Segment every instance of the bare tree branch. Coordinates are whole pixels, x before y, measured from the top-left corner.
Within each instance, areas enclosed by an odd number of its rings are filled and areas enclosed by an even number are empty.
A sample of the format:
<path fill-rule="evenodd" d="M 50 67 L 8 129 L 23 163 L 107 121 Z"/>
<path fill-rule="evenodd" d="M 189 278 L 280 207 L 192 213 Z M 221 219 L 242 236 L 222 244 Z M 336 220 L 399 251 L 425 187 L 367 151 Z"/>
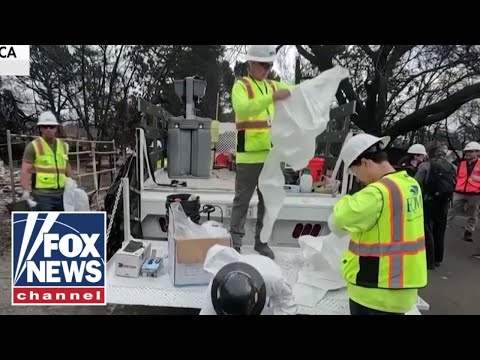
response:
<path fill-rule="evenodd" d="M 414 130 L 422 126 L 427 126 L 444 119 L 449 116 L 464 104 L 476 98 L 480 98 L 480 83 L 478 83 L 473 85 L 467 86 L 453 94 L 444 100 L 438 102 L 428 106 L 413 113 L 396 122 L 391 128 L 386 131 L 387 135 L 394 137 L 406 132 Z"/>
<path fill-rule="evenodd" d="M 296 45 L 297 50 L 299 53 L 301 55 L 306 59 L 312 63 L 315 63 L 316 59 L 314 55 L 308 52 L 304 47 L 300 45 Z"/>
<path fill-rule="evenodd" d="M 373 51 L 370 47 L 369 45 L 357 45 L 373 60 L 375 56 L 375 55 Z"/>

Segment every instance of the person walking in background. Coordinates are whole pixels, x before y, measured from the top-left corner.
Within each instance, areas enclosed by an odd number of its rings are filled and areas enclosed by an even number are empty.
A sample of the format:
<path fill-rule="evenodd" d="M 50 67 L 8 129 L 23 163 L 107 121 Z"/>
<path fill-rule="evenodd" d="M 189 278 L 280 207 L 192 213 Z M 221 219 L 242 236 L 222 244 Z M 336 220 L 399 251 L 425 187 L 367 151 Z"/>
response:
<path fill-rule="evenodd" d="M 425 236 L 427 260 L 427 265 L 428 269 L 432 270 L 439 266 L 442 262 L 444 257 L 444 241 L 448 210 L 456 184 L 456 176 L 457 170 L 455 166 L 446 159 L 445 152 L 441 144 L 437 142 L 432 142 L 427 146 L 429 160 L 419 165 L 418 170 L 415 177 L 422 188 L 424 209 Z"/>
<path fill-rule="evenodd" d="M 460 162 L 457 173 L 456 184 L 455 190 L 453 196 L 453 203 L 448 213 L 447 220 L 447 225 L 451 226 L 453 219 L 467 208 L 467 214 L 469 218 L 466 225 L 463 239 L 468 242 L 473 242 L 473 233 L 476 227 L 480 202 L 480 163 L 478 157 L 480 150 L 480 144 L 477 142 L 469 142 L 464 149 L 464 159 Z"/>

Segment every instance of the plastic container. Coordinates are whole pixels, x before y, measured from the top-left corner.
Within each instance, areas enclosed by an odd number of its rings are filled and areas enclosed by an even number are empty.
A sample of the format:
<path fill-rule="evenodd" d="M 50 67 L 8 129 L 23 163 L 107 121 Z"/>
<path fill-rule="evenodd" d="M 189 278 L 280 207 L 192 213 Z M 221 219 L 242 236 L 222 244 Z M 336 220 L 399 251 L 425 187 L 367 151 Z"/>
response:
<path fill-rule="evenodd" d="M 306 168 L 307 169 L 304 169 L 301 177 L 300 178 L 300 192 L 304 193 L 308 193 L 312 191 L 313 182 L 313 178 L 310 172 L 310 169 Z"/>
<path fill-rule="evenodd" d="M 211 156 L 211 119 L 197 117 L 194 119 L 185 119 L 182 117 L 174 117 L 169 119 L 168 126 L 168 162 L 167 169 L 169 178 L 210 178 Z"/>
<path fill-rule="evenodd" d="M 325 158 L 320 157 L 316 157 L 316 158 L 311 159 L 308 164 L 307 167 L 310 171 L 313 181 L 314 182 L 318 182 L 322 179 L 322 175 L 324 175 L 325 165 Z"/>
<path fill-rule="evenodd" d="M 199 224 L 200 220 L 200 202 L 198 198 L 194 200 L 189 200 L 192 194 L 175 194 L 167 196 L 166 202 L 166 218 L 167 222 L 166 223 L 168 228 L 169 220 L 169 212 L 170 204 L 176 201 L 179 199 L 182 207 L 187 216 L 191 219 L 194 223 Z"/>

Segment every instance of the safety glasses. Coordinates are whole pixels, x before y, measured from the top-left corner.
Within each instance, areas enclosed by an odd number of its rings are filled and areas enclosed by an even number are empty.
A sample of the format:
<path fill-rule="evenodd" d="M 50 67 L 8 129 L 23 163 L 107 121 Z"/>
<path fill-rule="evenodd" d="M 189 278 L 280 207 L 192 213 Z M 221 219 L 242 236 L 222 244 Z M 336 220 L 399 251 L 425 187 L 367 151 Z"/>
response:
<path fill-rule="evenodd" d="M 42 130 L 42 128 L 45 129 L 54 129 L 57 127 L 54 125 L 43 125 L 39 126 Z"/>

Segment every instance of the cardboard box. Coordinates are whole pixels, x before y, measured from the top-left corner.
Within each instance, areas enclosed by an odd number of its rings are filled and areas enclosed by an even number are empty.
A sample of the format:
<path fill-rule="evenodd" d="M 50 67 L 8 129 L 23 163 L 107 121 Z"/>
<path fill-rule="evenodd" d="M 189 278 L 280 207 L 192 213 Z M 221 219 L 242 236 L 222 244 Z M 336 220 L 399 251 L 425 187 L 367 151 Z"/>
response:
<path fill-rule="evenodd" d="M 208 285 L 210 278 L 210 274 L 205 271 L 203 267 L 207 252 L 213 246 L 217 244 L 227 246 L 232 246 L 232 241 L 230 236 L 223 238 L 186 239 L 176 238 L 169 238 L 168 265 L 168 270 L 174 286 L 197 285 Z"/>
<path fill-rule="evenodd" d="M 127 245 L 128 247 L 128 243 L 120 250 L 115 254 L 115 275 L 118 276 L 133 277 L 135 278 L 140 276 L 140 272 L 143 264 L 146 259 L 150 257 L 151 253 L 151 243 L 140 240 L 135 239 L 134 241 L 142 243 L 143 247 L 133 252 L 124 251 Z"/>

